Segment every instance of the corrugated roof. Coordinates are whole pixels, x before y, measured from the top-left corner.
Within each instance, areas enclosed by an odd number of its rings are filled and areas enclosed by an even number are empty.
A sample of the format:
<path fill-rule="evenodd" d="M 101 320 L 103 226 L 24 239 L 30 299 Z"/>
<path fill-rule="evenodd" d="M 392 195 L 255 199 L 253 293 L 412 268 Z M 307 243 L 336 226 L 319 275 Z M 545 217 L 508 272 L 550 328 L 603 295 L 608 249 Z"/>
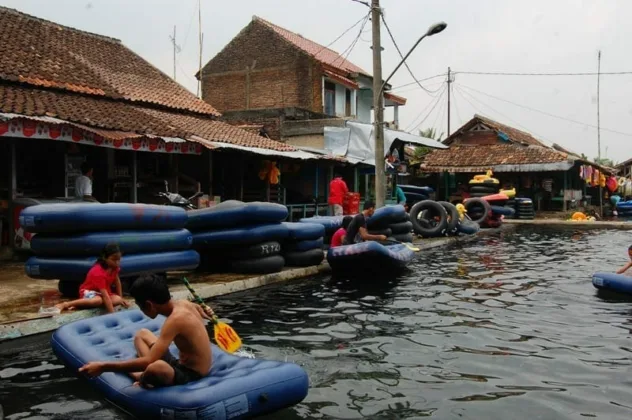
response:
<path fill-rule="evenodd" d="M 221 115 L 216 109 L 200 99 L 125 46 L 119 40 L 82 31 L 22 13 L 12 9 L 0 7 L 0 81 L 17 82 L 39 88 L 52 88 L 92 96 L 126 100 L 138 103 L 154 104 L 173 109 L 215 116 Z"/>

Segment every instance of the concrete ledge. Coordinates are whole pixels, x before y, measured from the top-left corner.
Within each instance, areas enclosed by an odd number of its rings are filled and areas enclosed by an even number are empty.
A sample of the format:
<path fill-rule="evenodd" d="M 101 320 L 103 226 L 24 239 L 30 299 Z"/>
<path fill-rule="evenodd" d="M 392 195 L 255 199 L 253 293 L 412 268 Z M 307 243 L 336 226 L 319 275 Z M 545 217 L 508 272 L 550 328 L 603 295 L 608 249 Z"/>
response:
<path fill-rule="evenodd" d="M 193 286 L 197 294 L 203 299 L 208 299 L 212 297 L 238 292 L 271 284 L 283 282 L 330 272 L 331 268 L 325 260 L 321 265 L 302 268 L 287 269 L 281 272 L 244 279 L 210 284 L 196 281 Z M 53 331 L 65 324 L 103 314 L 103 309 L 91 309 L 66 313 L 58 315 L 42 316 L 0 325 L 0 343 L 15 339 Z M 415 240 L 415 244 L 421 251 L 433 248 L 472 241 L 478 237 L 496 234 L 504 230 L 513 228 L 510 226 L 504 226 L 500 228 L 482 230 L 476 235 Z M 175 285 L 171 286 L 173 299 L 188 299 L 190 295 L 184 286 Z M 133 303 L 129 308 L 138 308 Z"/>
<path fill-rule="evenodd" d="M 509 225 L 533 225 L 540 226 L 563 227 L 585 228 L 590 229 L 592 228 L 597 229 L 609 229 L 632 230 L 632 222 L 612 221 L 576 221 L 556 219 L 535 219 L 531 220 L 509 219 L 505 219 L 504 222 Z"/>

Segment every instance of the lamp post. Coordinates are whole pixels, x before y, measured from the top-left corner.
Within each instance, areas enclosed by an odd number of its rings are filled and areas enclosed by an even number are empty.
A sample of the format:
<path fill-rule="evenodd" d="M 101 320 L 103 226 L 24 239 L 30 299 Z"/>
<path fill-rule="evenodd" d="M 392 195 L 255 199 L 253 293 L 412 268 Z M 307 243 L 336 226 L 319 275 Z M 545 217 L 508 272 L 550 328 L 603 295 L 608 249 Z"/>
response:
<path fill-rule="evenodd" d="M 381 48 L 379 44 L 379 20 L 380 9 L 373 8 L 373 27 L 374 35 L 373 39 L 374 69 L 374 111 L 375 115 L 374 119 L 375 143 L 375 188 L 376 208 L 383 207 L 385 202 L 386 188 L 386 181 L 384 157 L 384 139 L 383 96 L 386 85 L 395 73 L 404 63 L 413 51 L 424 38 L 442 32 L 448 25 L 444 22 L 437 23 L 429 27 L 426 33 L 420 37 L 387 78 L 384 82 L 380 84 L 381 74 Z M 377 31 L 377 41 L 375 35 Z"/>

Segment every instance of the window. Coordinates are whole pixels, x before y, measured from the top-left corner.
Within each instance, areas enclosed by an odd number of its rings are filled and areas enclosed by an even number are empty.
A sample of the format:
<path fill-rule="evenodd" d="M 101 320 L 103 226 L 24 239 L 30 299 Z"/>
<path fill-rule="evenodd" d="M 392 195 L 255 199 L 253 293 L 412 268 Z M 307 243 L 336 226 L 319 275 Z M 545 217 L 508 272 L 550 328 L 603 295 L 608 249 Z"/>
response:
<path fill-rule="evenodd" d="M 335 116 L 335 84 L 329 82 L 325 82 L 324 89 L 324 113 L 328 115 Z"/>

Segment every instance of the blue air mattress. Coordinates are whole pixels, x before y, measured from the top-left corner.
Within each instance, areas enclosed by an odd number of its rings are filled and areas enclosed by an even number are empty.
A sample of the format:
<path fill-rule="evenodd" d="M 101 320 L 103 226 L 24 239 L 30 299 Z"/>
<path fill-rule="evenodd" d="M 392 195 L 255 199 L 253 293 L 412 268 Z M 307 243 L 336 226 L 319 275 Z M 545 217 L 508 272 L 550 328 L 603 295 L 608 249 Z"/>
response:
<path fill-rule="evenodd" d="M 253 226 L 236 227 L 227 229 L 193 233 L 193 245 L 197 248 L 216 248 L 235 245 L 250 245 L 270 241 L 276 241 L 283 240 L 288 238 L 288 228 L 285 224 L 279 223 L 274 224 L 269 224 Z"/>
<path fill-rule="evenodd" d="M 325 229 L 322 224 L 310 223 L 295 223 L 285 222 L 283 223 L 288 229 L 288 235 L 289 239 L 297 241 L 298 240 L 311 240 L 321 238 L 325 236 Z"/>
<path fill-rule="evenodd" d="M 117 243 L 123 254 L 151 253 L 156 252 L 189 249 L 192 244 L 192 234 L 186 229 L 174 230 L 120 231 L 89 233 L 66 235 L 36 234 L 31 241 L 31 248 L 35 254 L 42 256 L 98 256 L 107 243 Z"/>
<path fill-rule="evenodd" d="M 401 222 L 406 220 L 407 213 L 402 205 L 389 205 L 375 210 L 374 214 L 367 221 L 367 225 L 369 229 L 378 229 L 381 227 L 387 227 L 391 224 Z"/>
<path fill-rule="evenodd" d="M 429 196 L 428 195 L 413 193 L 406 191 L 404 192 L 406 199 L 407 203 L 415 203 L 421 201 L 428 200 Z"/>
<path fill-rule="evenodd" d="M 253 225 L 267 223 L 277 223 L 286 219 L 288 215 L 288 211 L 287 207 L 275 203 L 259 202 L 252 202 L 246 203 L 234 200 L 228 200 L 213 207 L 189 211 L 186 226 L 189 230 L 195 231 L 216 229 L 248 225 Z"/>
<path fill-rule="evenodd" d="M 308 376 L 302 368 L 295 364 L 269 360 L 242 358 L 225 352 L 209 342 L 213 355 L 212 369 L 207 376 L 197 381 L 186 384 L 148 390 L 134 385 L 132 379 L 124 373 L 105 373 L 87 383 L 96 388 L 108 400 L 137 418 L 158 419 L 243 419 L 274 412 L 302 401 L 308 393 Z M 127 310 L 74 322 L 62 326 L 52 335 L 51 344 L 53 351 L 65 366 L 75 372 L 84 364 L 91 361 L 120 361 L 137 357 L 132 338 L 142 327 L 158 334 L 165 318 L 160 316 L 152 320 L 137 310 Z M 179 353 L 173 344 L 169 349 L 177 359 Z"/>
<path fill-rule="evenodd" d="M 312 240 L 290 241 L 285 242 L 282 246 L 284 250 L 289 251 L 296 251 L 300 252 L 309 251 L 314 249 L 318 249 L 322 250 L 324 247 L 324 241 L 322 237 Z"/>
<path fill-rule="evenodd" d="M 128 255 L 122 255 L 120 277 L 134 276 L 149 272 L 158 273 L 170 271 L 193 270 L 199 265 L 200 257 L 196 251 L 192 250 Z M 39 279 L 59 279 L 75 281 L 83 281 L 85 277 L 96 261 L 96 257 L 78 258 L 60 258 L 32 257 L 25 262 L 25 270 L 28 277 Z"/>
<path fill-rule="evenodd" d="M 389 271 L 394 269 L 403 267 L 414 258 L 414 251 L 410 250 L 407 246 L 403 244 L 383 245 L 374 241 L 368 241 L 356 244 L 340 246 L 328 249 L 327 260 L 331 267 L 334 273 L 339 272 L 352 273 L 380 272 Z"/>
<path fill-rule="evenodd" d="M 344 216 L 319 216 L 315 217 L 303 218 L 298 221 L 301 223 L 314 223 L 323 225 L 327 233 L 332 233 L 341 227 Z"/>
<path fill-rule="evenodd" d="M 404 185 L 399 184 L 399 186 L 404 192 L 406 195 L 409 191 L 411 193 L 420 194 L 428 196 L 430 194 L 434 192 L 434 189 L 430 187 L 426 186 Z"/>
<path fill-rule="evenodd" d="M 617 210 L 632 210 L 632 201 L 619 201 L 616 205 Z"/>
<path fill-rule="evenodd" d="M 499 206 L 495 205 L 491 205 L 491 209 L 493 214 L 498 215 L 509 216 L 513 216 L 515 213 L 515 209 L 508 207 Z"/>
<path fill-rule="evenodd" d="M 457 231 L 461 233 L 469 235 L 477 233 L 480 229 L 480 225 L 477 223 L 469 219 L 465 218 L 461 220 L 457 226 Z"/>
<path fill-rule="evenodd" d="M 611 273 L 598 272 L 593 274 L 592 281 L 594 287 L 598 289 L 604 289 L 623 293 L 632 294 L 632 277 L 626 275 Z"/>
<path fill-rule="evenodd" d="M 19 222 L 26 231 L 33 233 L 53 233 L 88 232 L 112 230 L 140 229 L 180 229 L 184 227 L 187 219 L 186 211 L 180 207 L 142 204 L 114 203 L 81 203 L 44 204 L 28 207 L 21 211 Z"/>

